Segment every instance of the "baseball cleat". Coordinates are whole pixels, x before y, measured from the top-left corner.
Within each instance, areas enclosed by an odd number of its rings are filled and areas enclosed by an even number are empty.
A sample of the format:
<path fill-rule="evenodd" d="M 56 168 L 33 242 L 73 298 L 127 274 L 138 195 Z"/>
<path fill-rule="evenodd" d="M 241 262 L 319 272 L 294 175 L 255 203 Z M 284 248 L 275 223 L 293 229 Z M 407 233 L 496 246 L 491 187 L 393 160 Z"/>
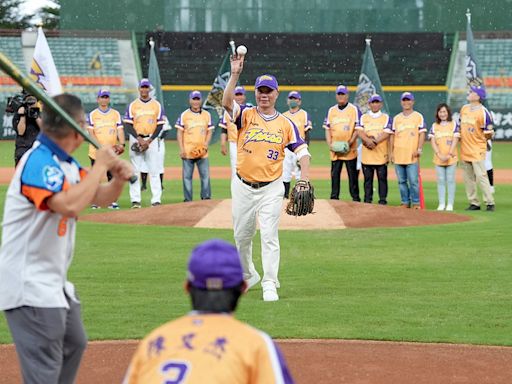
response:
<path fill-rule="evenodd" d="M 466 207 L 466 211 L 474 211 L 482 209 L 479 207 L 481 206 L 479 206 L 472 204 L 467 208 Z"/>
<path fill-rule="evenodd" d="M 119 203 L 114 202 L 108 206 L 109 209 L 113 209 L 116 210 L 120 209 L 119 205 L 117 204 Z"/>
<path fill-rule="evenodd" d="M 132 202 L 131 209 L 139 209 L 141 208 L 141 204 L 138 202 Z"/>
<path fill-rule="evenodd" d="M 273 301 L 277 301 L 279 300 L 279 296 L 278 296 L 276 287 L 274 286 L 267 286 L 263 288 L 263 300 L 269 302 Z"/>
<path fill-rule="evenodd" d="M 162 204 L 159 202 L 155 202 L 151 204 L 152 207 L 159 206 Z"/>

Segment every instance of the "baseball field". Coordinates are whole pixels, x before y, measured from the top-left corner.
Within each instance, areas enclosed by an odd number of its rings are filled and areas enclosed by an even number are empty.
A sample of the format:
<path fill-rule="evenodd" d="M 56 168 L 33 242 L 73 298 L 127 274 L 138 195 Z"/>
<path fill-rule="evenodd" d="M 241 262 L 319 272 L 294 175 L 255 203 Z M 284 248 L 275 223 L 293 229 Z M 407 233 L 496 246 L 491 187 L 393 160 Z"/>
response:
<path fill-rule="evenodd" d="M 280 302 L 268 303 L 261 301 L 261 288 L 252 289 L 242 300 L 237 313 L 238 318 L 264 330 L 277 339 L 336 339 L 465 344 L 512 347 L 512 234 L 510 220 L 512 209 L 512 144 L 496 142 L 493 153 L 496 190 L 496 212 L 464 212 L 467 203 L 462 182 L 457 185 L 455 212 L 470 216 L 471 220 L 462 223 L 408 227 L 323 230 L 280 231 L 282 253 L 280 275 Z M 75 284 L 81 299 L 84 322 L 90 340 L 115 340 L 138 339 L 157 326 L 187 312 L 190 306 L 183 289 L 187 259 L 190 251 L 197 242 L 216 237 L 233 242 L 232 230 L 160 226 L 107 224 L 79 221 L 75 256 L 69 277 Z M 162 204 L 172 204 L 183 201 L 181 178 L 166 179 Z M 330 166 L 324 141 L 311 144 L 314 168 L 320 171 Z M 429 176 L 423 182 L 427 208 L 437 208 L 436 182 Z M 213 178 L 212 193 L 214 199 L 229 199 L 229 179 Z M 1 142 L 0 147 L 0 167 L 12 167 L 13 142 Z M 228 157 L 222 157 L 217 143 L 211 147 L 210 165 L 217 167 L 228 167 Z M 313 179 L 318 199 L 327 199 L 330 191 L 329 178 Z M 167 166 L 180 167 L 175 142 L 167 142 Z M 398 187 L 391 167 L 390 178 L 389 205 L 399 205 Z M 427 176 L 432 175 L 431 146 L 426 144 L 421 166 Z M 512 348 L 504 348 L 506 355 L 500 375 L 512 377 Z M 12 343 L 4 318 L 0 317 L 0 344 Z M 88 165 L 86 149 L 84 145 L 76 156 L 80 162 Z M 119 203 L 124 208 L 129 206 L 127 187 Z M 7 186 L 0 185 L 1 213 Z M 347 200 L 347 183 L 342 181 L 342 199 Z M 258 239 L 255 252 L 255 266 L 260 265 Z M 145 192 L 143 206 L 149 206 L 150 192 Z M 200 187 L 195 179 L 194 190 L 196 199 Z"/>

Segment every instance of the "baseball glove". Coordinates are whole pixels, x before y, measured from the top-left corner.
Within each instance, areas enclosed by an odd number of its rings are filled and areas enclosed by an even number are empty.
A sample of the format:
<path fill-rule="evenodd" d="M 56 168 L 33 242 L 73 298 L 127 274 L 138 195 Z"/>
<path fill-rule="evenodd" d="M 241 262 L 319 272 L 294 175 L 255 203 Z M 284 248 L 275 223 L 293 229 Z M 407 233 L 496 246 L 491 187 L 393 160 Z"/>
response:
<path fill-rule="evenodd" d="M 192 159 L 196 159 L 201 158 L 207 153 L 208 149 L 205 145 L 198 145 L 192 150 L 190 154 Z"/>
<path fill-rule="evenodd" d="M 134 152 L 139 153 L 141 153 L 145 151 L 145 149 L 144 149 L 140 146 L 138 142 L 134 142 L 131 146 L 131 150 Z"/>
<path fill-rule="evenodd" d="M 331 150 L 334 152 L 341 154 L 345 154 L 349 152 L 350 148 L 350 147 L 347 141 L 333 141 L 331 145 Z"/>
<path fill-rule="evenodd" d="M 299 180 L 291 191 L 290 198 L 289 202 L 286 207 L 286 214 L 296 216 L 301 216 L 306 215 L 313 212 L 314 204 L 314 189 L 310 182 L 303 180 Z"/>

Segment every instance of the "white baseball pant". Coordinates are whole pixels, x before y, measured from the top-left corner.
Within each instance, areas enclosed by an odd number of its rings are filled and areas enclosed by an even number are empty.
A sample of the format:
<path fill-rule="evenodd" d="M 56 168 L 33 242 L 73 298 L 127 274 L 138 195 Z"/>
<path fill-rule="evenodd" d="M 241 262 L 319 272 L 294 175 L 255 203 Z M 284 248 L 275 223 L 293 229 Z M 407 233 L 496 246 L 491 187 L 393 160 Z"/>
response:
<path fill-rule="evenodd" d="M 136 141 L 131 135 L 129 140 L 130 144 L 130 148 L 129 153 L 131 162 L 134 168 L 135 174 L 137 178 L 136 182 L 132 183 L 129 190 L 131 202 L 141 202 L 140 177 L 141 172 L 147 171 L 149 179 L 152 194 L 151 203 L 161 203 L 161 193 L 162 195 L 161 184 L 159 175 L 160 166 L 160 157 L 158 149 L 158 140 L 154 140 L 149 146 L 149 147 L 145 152 L 141 153 L 134 152 L 131 148 L 132 144 L 136 142 Z"/>
<path fill-rule="evenodd" d="M 294 176 L 296 180 L 300 180 L 301 175 L 301 171 L 297 164 L 298 159 L 296 154 L 285 147 L 285 156 L 283 164 L 283 177 L 282 175 L 283 182 L 290 182 L 293 176 Z"/>
<path fill-rule="evenodd" d="M 229 145 L 229 154 L 230 158 L 231 174 L 231 179 L 236 178 L 236 174 L 237 154 L 237 143 L 235 142 L 231 142 L 230 140 Z"/>

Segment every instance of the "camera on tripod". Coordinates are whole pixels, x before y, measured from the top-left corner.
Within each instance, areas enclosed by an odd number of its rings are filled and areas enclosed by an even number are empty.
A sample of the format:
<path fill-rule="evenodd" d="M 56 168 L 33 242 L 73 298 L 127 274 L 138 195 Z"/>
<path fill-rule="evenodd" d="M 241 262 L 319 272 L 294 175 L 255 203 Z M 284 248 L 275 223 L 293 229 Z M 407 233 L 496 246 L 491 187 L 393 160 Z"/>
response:
<path fill-rule="evenodd" d="M 27 118 L 36 119 L 40 116 L 40 109 L 37 104 L 37 98 L 23 91 L 22 93 L 12 96 L 7 99 L 6 113 L 15 113 L 23 106 L 25 110 L 25 114 Z"/>

